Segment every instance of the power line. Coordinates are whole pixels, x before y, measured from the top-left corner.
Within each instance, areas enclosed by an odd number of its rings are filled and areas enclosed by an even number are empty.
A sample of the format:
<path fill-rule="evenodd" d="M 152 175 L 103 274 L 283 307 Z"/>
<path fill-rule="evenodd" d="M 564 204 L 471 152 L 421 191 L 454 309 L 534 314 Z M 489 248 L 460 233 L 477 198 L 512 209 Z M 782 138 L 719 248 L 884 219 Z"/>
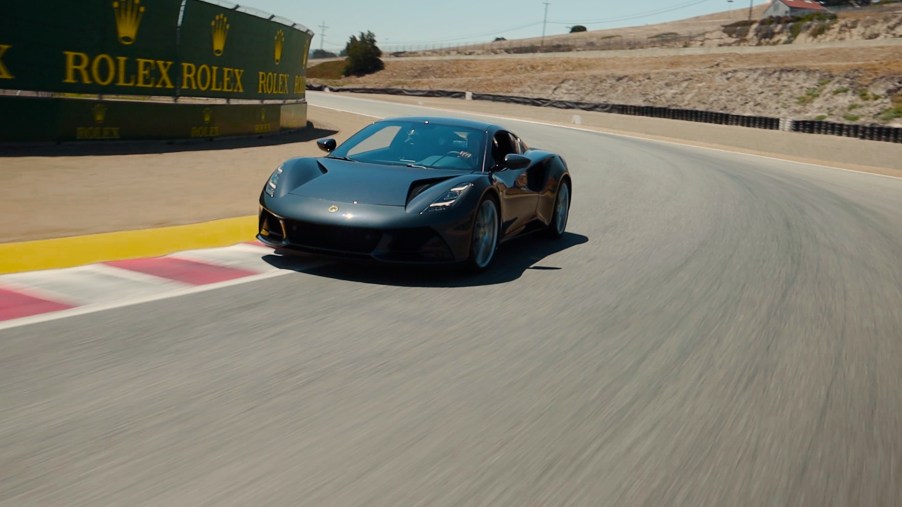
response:
<path fill-rule="evenodd" d="M 428 43 L 453 42 L 482 37 L 485 37 L 502 34 L 509 32 L 537 26 L 541 24 L 541 22 L 535 22 L 516 26 L 477 34 L 473 34 L 452 38 L 436 40 L 413 40 L 401 41 L 397 43 L 409 44 Z"/>
<path fill-rule="evenodd" d="M 533 27 L 542 24 L 544 29 L 542 31 L 544 39 L 546 32 L 545 24 L 566 25 L 570 26 L 578 24 L 585 25 L 606 23 L 639 19 L 651 16 L 670 12 L 709 2 L 711 0 L 689 0 L 689 1 L 670 7 L 651 10 L 629 15 L 604 19 L 584 21 L 585 20 L 569 21 L 547 21 L 547 9 L 550 2 L 544 2 L 546 13 L 546 20 L 540 23 L 536 22 L 501 29 L 490 32 L 487 32 L 437 40 L 419 40 L 398 42 L 398 44 L 430 44 L 448 42 L 455 42 L 501 34 Z"/>
<path fill-rule="evenodd" d="M 712 0 L 688 0 L 674 6 L 649 10 L 630 15 L 592 20 L 579 20 L 563 21 L 547 20 L 547 13 L 550 0 L 542 2 L 545 7 L 545 16 L 543 21 L 523 24 L 494 30 L 490 32 L 474 33 L 451 38 L 424 40 L 392 40 L 392 44 L 388 45 L 394 47 L 409 45 L 421 45 L 449 43 L 467 41 L 478 38 L 502 35 L 506 33 L 530 28 L 541 24 L 543 43 L 547 33 L 547 24 L 572 26 L 577 24 L 584 25 L 600 24 L 639 19 L 675 11 L 701 4 L 710 2 Z M 327 28 L 324 23 L 319 27 L 324 30 Z M 329 45 L 333 45 L 332 40 Z"/>
<path fill-rule="evenodd" d="M 550 21 L 551 24 L 567 25 L 580 24 L 584 25 L 593 24 L 599 24 L 640 19 L 656 15 L 675 11 L 701 4 L 709 2 L 711 0 L 692 0 L 675 6 L 647 11 L 624 16 L 593 20 L 561 21 Z"/>

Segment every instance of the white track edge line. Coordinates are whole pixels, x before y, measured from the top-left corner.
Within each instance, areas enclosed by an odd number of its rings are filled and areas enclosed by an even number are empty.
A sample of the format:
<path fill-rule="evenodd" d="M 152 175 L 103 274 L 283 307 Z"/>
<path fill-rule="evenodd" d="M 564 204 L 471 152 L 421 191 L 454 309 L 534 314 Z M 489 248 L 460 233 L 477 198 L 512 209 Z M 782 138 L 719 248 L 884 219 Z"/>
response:
<path fill-rule="evenodd" d="M 639 135 L 611 131 L 600 128 L 597 130 L 580 127 L 576 127 L 568 125 L 514 117 L 449 109 L 418 104 L 407 104 L 399 103 L 403 105 L 413 105 L 417 107 L 461 114 L 466 114 L 526 123 L 544 126 L 558 127 L 572 130 L 613 136 L 692 148 L 753 157 L 769 160 L 792 163 L 825 169 L 829 169 L 853 173 L 902 180 L 902 177 L 869 172 L 815 163 L 799 161 L 770 155 L 764 155 L 732 150 L 724 148 L 719 148 L 690 144 L 673 140 L 665 140 L 646 137 Z M 356 113 L 352 111 L 326 106 L 317 105 L 316 107 L 369 117 L 378 118 L 385 118 L 377 116 Z M 356 97 L 346 97 L 355 100 L 372 102 L 382 104 L 400 104 L 397 102 L 385 101 Z"/>
<path fill-rule="evenodd" d="M 158 294 L 109 303 L 97 304 L 89 304 L 69 309 L 0 322 L 0 331 L 8 329 L 94 313 L 114 309 L 204 292 L 258 281 L 298 272 L 294 270 L 279 269 L 281 270 L 272 271 L 217 283 L 164 290 Z M 303 267 L 307 269 L 316 267 L 317 263 Z"/>

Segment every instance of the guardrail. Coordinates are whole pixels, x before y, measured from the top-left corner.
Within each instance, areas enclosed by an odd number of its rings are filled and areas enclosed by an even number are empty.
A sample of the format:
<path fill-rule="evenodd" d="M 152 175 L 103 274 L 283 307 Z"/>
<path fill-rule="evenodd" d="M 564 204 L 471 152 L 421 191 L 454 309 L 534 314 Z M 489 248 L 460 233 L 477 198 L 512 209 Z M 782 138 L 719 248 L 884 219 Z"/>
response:
<path fill-rule="evenodd" d="M 399 95 L 429 97 L 462 98 L 545 107 L 601 112 L 626 115 L 650 117 L 770 130 L 779 130 L 813 134 L 832 135 L 876 141 L 902 143 L 902 128 L 877 125 L 844 124 L 822 121 L 799 120 L 762 116 L 740 115 L 720 112 L 663 107 L 574 101 L 442 90 L 414 90 L 395 88 L 340 87 L 332 88 L 320 85 L 309 84 L 307 90 L 353 93 Z"/>
<path fill-rule="evenodd" d="M 832 135 L 878 141 L 902 143 L 902 128 L 874 125 L 845 124 L 822 121 L 793 120 L 791 128 L 792 131 L 804 133 Z"/>

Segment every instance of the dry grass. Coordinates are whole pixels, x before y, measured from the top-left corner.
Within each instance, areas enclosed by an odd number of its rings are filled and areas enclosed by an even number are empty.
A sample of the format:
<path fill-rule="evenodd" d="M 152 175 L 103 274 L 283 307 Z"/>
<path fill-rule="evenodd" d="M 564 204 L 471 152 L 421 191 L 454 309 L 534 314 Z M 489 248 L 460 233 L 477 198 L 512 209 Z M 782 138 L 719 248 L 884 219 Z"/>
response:
<path fill-rule="evenodd" d="M 338 80 L 343 78 L 343 72 L 346 64 L 344 60 L 333 60 L 331 61 L 323 62 L 308 68 L 306 74 L 308 79 L 323 80 Z"/>
<path fill-rule="evenodd" d="M 739 46 L 708 49 L 663 48 L 628 51 L 603 51 L 533 55 L 458 56 L 437 58 L 387 58 L 385 70 L 371 76 L 338 79 L 318 67 L 311 68 L 308 74 L 312 82 L 330 85 L 467 91 L 582 101 L 661 106 L 805 119 L 820 118 L 837 121 L 850 121 L 847 108 L 858 99 L 857 92 L 866 91 L 868 100 L 856 109 L 854 122 L 899 124 L 899 116 L 885 112 L 898 107 L 897 98 L 902 92 L 902 38 L 838 41 L 834 32 L 830 45 L 819 44 L 808 36 L 808 42 L 767 46 Z M 698 27 L 727 22 L 730 18 L 723 13 L 676 23 L 624 30 L 627 35 L 677 33 L 687 26 Z M 859 31 L 866 39 L 878 31 L 896 30 L 895 23 L 902 23 L 902 3 L 875 11 L 878 15 L 863 19 L 875 21 Z M 573 34 L 580 37 L 609 37 L 610 31 Z"/>

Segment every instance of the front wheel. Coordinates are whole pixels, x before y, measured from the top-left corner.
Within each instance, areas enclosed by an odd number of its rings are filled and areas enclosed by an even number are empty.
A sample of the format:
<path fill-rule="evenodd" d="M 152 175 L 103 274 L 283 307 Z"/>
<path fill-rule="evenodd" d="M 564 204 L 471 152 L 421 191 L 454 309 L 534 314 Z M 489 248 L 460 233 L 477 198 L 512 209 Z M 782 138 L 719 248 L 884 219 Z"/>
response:
<path fill-rule="evenodd" d="M 499 225 L 497 204 L 490 198 L 485 198 L 480 203 L 477 209 L 471 233 L 471 240 L 469 257 L 467 263 L 469 268 L 473 271 L 483 271 L 489 266 L 494 258 L 497 249 Z"/>
<path fill-rule="evenodd" d="M 547 235 L 554 239 L 562 237 L 565 231 L 569 215 L 570 201 L 570 186 L 569 181 L 565 180 L 560 183 L 556 197 L 554 206 L 553 215 L 546 231 Z"/>

